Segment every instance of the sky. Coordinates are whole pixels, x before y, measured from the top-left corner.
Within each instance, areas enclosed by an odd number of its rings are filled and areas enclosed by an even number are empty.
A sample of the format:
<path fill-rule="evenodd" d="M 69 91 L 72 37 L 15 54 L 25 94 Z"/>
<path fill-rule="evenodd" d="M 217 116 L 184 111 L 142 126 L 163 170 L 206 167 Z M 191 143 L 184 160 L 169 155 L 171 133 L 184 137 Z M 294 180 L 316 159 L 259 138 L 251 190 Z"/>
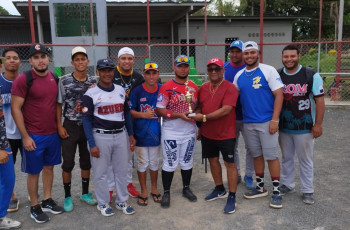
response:
<path fill-rule="evenodd" d="M 1 6 L 7 10 L 10 14 L 15 15 L 19 15 L 19 13 L 14 6 L 12 2 L 12 0 L 0 0 L 0 6 Z M 132 1 L 146 1 L 144 0 L 129 0 Z M 36 0 L 32 0 L 33 3 Z M 229 0 L 224 0 L 227 1 L 231 1 Z M 46 0 L 42 0 L 40 1 L 44 1 Z M 128 0 L 124 0 L 122 1 L 126 1 Z"/>

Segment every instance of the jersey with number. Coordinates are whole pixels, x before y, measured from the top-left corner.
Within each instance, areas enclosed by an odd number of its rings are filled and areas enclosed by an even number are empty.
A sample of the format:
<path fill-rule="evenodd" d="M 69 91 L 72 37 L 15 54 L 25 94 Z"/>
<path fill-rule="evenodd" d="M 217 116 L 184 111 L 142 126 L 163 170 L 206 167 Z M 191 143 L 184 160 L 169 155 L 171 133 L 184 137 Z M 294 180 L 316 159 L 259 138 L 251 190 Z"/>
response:
<path fill-rule="evenodd" d="M 242 104 L 243 118 L 243 123 L 263 123 L 272 119 L 275 98 L 272 92 L 278 89 L 283 87 L 281 79 L 278 73 L 274 67 L 264 64 L 259 63 L 258 67 L 248 71 L 245 68 L 238 72 L 234 80 L 235 87 L 240 91 L 240 99 Z"/>
<path fill-rule="evenodd" d="M 133 118 L 133 122 L 134 136 L 136 140 L 136 145 L 141 147 L 152 146 L 156 146 L 160 145 L 160 118 L 155 115 L 154 119 L 137 118 Z M 144 83 L 138 86 L 131 92 L 130 97 L 130 109 L 139 112 L 145 112 L 149 109 L 155 110 L 157 102 L 157 97 L 161 84 L 157 84 L 157 88 L 153 91 L 149 91 L 146 87 Z"/>
<path fill-rule="evenodd" d="M 233 62 L 229 61 L 225 63 L 224 68 L 225 69 L 224 76 L 225 80 L 230 81 L 232 84 L 237 73 L 245 67 L 245 64 L 244 64 L 237 66 L 231 63 Z M 242 120 L 243 118 L 242 110 L 242 106 L 240 101 L 240 97 L 238 95 L 238 97 L 235 110 L 236 114 L 236 120 Z"/>
<path fill-rule="evenodd" d="M 57 102 L 64 105 L 63 116 L 68 119 L 72 121 L 82 121 L 82 115 L 81 111 L 82 107 L 82 98 L 85 93 L 91 85 L 96 84 L 96 77 L 87 75 L 86 79 L 83 83 L 74 78 L 73 74 L 68 74 L 61 77 L 58 84 L 59 91 L 58 92 Z"/>
<path fill-rule="evenodd" d="M 324 96 L 323 82 L 322 79 L 318 73 L 314 73 L 313 79 L 312 88 L 310 92 L 308 92 L 308 84 L 306 72 L 306 68 L 300 65 L 299 69 L 295 73 L 291 74 L 287 74 L 284 69 L 280 74 L 282 81 L 284 85 L 283 88 L 284 98 L 282 110 L 281 110 L 279 126 L 280 130 L 287 133 L 296 134 L 310 133 L 314 123 L 315 117 L 315 104 L 314 97 Z"/>
<path fill-rule="evenodd" d="M 13 119 L 11 112 L 11 90 L 13 81 L 7 79 L 2 75 L 4 74 L 0 74 L 0 84 L 1 98 L 3 101 L 3 110 L 6 126 L 6 132 L 7 138 L 12 139 L 21 139 L 21 136 L 19 131 Z"/>
<path fill-rule="evenodd" d="M 170 80 L 163 85 L 160 89 L 158 95 L 157 104 L 157 108 L 165 108 L 174 112 L 179 113 L 189 113 L 189 105 L 185 99 L 185 95 L 187 91 L 192 94 L 192 98 L 191 107 L 193 111 L 197 107 L 198 101 L 198 87 L 192 81 L 188 81 L 188 86 L 178 83 L 174 80 Z M 185 121 L 179 118 L 173 119 L 169 119 L 165 117 L 162 128 L 170 131 L 174 133 L 178 133 L 180 135 L 184 133 L 188 134 L 196 132 L 196 126 L 194 121 Z"/>
<path fill-rule="evenodd" d="M 128 103 L 125 97 L 125 93 L 124 89 L 120 86 L 114 84 L 109 88 L 103 88 L 99 85 L 98 85 L 87 90 L 87 91 L 83 97 L 83 116 L 87 116 L 92 118 L 93 128 L 103 129 L 108 130 L 120 129 L 124 127 L 125 123 L 124 114 L 124 108 L 127 109 L 129 108 Z"/>

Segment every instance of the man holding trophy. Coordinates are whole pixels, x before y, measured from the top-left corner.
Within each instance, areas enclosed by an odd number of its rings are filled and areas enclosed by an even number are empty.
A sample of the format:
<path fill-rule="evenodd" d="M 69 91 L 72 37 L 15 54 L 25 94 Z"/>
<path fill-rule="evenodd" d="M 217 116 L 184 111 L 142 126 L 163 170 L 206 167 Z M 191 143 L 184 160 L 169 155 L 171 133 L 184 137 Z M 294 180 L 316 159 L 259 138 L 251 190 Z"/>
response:
<path fill-rule="evenodd" d="M 213 179 L 214 179 L 215 187 L 211 193 L 205 197 L 205 201 L 212 201 L 220 198 L 224 198 L 228 197 L 226 205 L 224 209 L 224 213 L 234 213 L 236 206 L 236 199 L 235 195 L 237 186 L 238 174 L 234 158 L 234 148 L 236 141 L 235 125 L 236 115 L 235 110 L 238 93 L 235 86 L 231 83 L 223 78 L 224 72 L 224 62 L 219 58 L 213 58 L 208 61 L 207 68 L 208 76 L 210 81 L 202 85 L 199 92 L 199 106 L 196 115 L 191 117 L 194 121 L 202 122 L 201 129 L 201 137 L 203 158 L 208 158 Z M 228 194 L 223 184 L 221 165 L 219 161 L 219 153 L 221 152 L 227 172 L 227 177 L 229 192 Z"/>
<path fill-rule="evenodd" d="M 165 117 L 161 129 L 161 141 L 163 153 L 162 178 L 164 193 L 161 204 L 162 207 L 166 208 L 170 206 L 170 189 L 174 173 L 179 163 L 180 165 L 183 184 L 183 196 L 192 202 L 196 202 L 197 198 L 192 192 L 189 186 L 191 180 L 193 164 L 193 159 L 196 137 L 196 126 L 195 121 L 190 118 L 191 114 L 197 105 L 198 92 L 198 88 L 193 82 L 188 80 L 188 76 L 190 69 L 190 58 L 184 55 L 178 55 L 174 62 L 174 66 L 175 78 L 165 83 L 159 90 L 157 105 L 157 115 Z"/>

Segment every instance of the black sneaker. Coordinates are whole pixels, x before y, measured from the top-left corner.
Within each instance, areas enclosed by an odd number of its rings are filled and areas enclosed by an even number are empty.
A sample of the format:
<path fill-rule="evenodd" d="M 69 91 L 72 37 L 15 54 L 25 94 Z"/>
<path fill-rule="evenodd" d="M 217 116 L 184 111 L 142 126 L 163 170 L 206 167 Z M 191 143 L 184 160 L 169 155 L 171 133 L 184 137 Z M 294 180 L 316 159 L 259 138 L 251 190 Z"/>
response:
<path fill-rule="evenodd" d="M 51 198 L 50 198 L 46 200 L 43 200 L 42 203 L 42 210 L 45 212 L 50 212 L 54 214 L 59 214 L 64 212 L 64 208 L 57 205 L 55 201 Z"/>
<path fill-rule="evenodd" d="M 49 221 L 50 219 L 42 210 L 41 206 L 39 204 L 35 206 L 32 206 L 30 209 L 31 214 L 30 217 L 37 223 L 44 223 Z"/>
<path fill-rule="evenodd" d="M 164 192 L 161 202 L 161 207 L 165 208 L 169 208 L 170 206 L 170 194 L 171 193 L 167 192 L 165 194 Z"/>
<path fill-rule="evenodd" d="M 183 196 L 187 198 L 189 201 L 193 202 L 197 201 L 197 198 L 193 193 L 189 187 L 187 187 L 183 189 Z"/>

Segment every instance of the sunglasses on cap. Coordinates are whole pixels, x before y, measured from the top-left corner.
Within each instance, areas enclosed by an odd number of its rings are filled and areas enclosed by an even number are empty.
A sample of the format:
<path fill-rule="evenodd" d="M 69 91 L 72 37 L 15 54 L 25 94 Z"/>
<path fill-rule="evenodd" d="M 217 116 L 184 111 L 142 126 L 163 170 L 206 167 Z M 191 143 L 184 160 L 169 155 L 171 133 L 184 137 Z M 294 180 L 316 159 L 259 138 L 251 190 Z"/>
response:
<path fill-rule="evenodd" d="M 158 64 L 154 63 L 146 63 L 144 68 L 145 70 L 150 68 L 153 69 L 158 69 L 158 67 L 159 69 Z"/>
<path fill-rule="evenodd" d="M 176 60 L 177 63 L 188 62 L 189 62 L 189 58 L 186 56 L 182 56 L 184 57 L 178 57 Z"/>
<path fill-rule="evenodd" d="M 221 67 L 218 67 L 214 68 L 207 68 L 207 72 L 209 72 L 210 73 L 216 71 L 214 72 L 219 72 L 223 69 Z"/>

